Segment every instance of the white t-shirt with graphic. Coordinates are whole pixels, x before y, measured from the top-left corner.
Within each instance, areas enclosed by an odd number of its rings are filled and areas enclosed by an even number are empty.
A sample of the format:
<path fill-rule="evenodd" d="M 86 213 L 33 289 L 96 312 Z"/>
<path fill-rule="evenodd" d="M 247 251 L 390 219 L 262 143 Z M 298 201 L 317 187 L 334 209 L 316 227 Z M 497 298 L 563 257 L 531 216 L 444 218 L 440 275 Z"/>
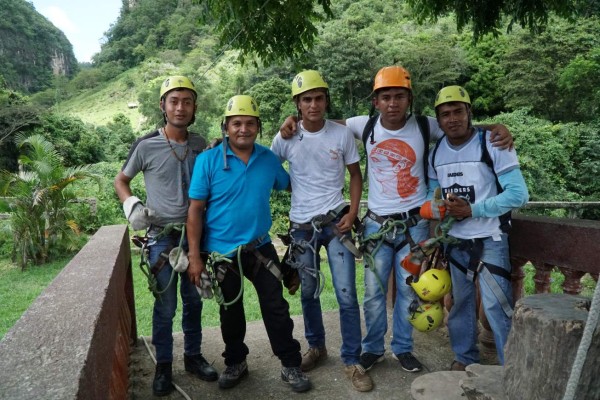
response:
<path fill-rule="evenodd" d="M 441 141 L 435 155 L 435 170 L 431 165 L 432 151 L 430 155 L 429 177 L 439 181 L 444 199 L 449 192 L 468 200 L 472 205 L 498 194 L 494 172 L 485 162 L 481 161 L 482 155 L 482 136 L 477 132 L 466 142 L 458 146 L 451 145 L 445 136 Z M 449 233 L 457 238 L 468 239 L 495 236 L 501 234 L 499 218 L 483 218 L 468 218 L 454 223 Z M 485 135 L 486 145 L 495 171 L 498 176 L 520 166 L 514 148 L 510 150 L 501 150 L 491 145 L 489 130 Z"/>
<path fill-rule="evenodd" d="M 415 117 L 411 116 L 400 130 L 389 130 L 382 127 L 380 117 L 374 127 L 374 144 L 368 137 L 366 143 L 366 152 L 368 159 L 368 206 L 370 210 L 379 215 L 388 215 L 407 211 L 421 206 L 426 199 L 427 191 L 423 157 L 425 148 L 422 135 Z M 347 119 L 345 123 L 356 139 L 362 140 L 363 131 L 369 116 L 360 116 Z M 443 134 L 435 119 L 428 117 L 430 129 L 430 141 L 435 143 Z"/>
<path fill-rule="evenodd" d="M 346 166 L 350 164 L 357 163 L 360 159 L 354 138 L 345 126 L 326 120 L 323 128 L 317 132 L 309 132 L 303 128 L 302 121 L 298 125 L 298 132 L 290 139 L 282 139 L 280 132 L 276 135 L 270 149 L 279 157 L 282 162 L 288 161 L 292 190 L 290 220 L 299 223 L 305 223 L 311 220 L 314 216 L 326 213 L 344 203 L 344 197 L 342 191 L 344 187 Z"/>

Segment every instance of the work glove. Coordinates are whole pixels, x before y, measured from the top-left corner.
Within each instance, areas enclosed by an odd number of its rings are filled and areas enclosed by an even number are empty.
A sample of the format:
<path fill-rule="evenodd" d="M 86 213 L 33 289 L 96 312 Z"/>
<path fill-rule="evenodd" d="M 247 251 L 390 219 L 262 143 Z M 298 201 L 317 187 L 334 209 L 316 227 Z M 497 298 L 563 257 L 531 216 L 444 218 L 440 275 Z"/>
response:
<path fill-rule="evenodd" d="M 204 270 L 201 274 L 201 278 L 200 287 L 196 286 L 196 288 L 200 296 L 204 299 L 211 299 L 213 296 L 212 283 L 210 277 Z"/>
<path fill-rule="evenodd" d="M 189 260 L 186 251 L 182 248 L 178 247 L 174 247 L 169 254 L 169 262 L 175 271 L 180 273 L 186 271 L 189 265 Z M 179 257 L 177 256 L 179 252 Z"/>
<path fill-rule="evenodd" d="M 417 276 L 419 275 L 423 261 L 425 260 L 425 254 L 421 251 L 417 251 L 413 252 L 411 251 L 401 262 L 401 266 L 412 275 Z"/>
<path fill-rule="evenodd" d="M 131 225 L 133 230 L 140 230 L 147 229 L 150 225 L 155 214 L 154 210 L 152 210 L 144 206 L 140 199 L 134 196 L 130 196 L 124 201 L 123 206 L 124 213 L 126 218 Z"/>
<path fill-rule="evenodd" d="M 446 207 L 441 195 L 441 188 L 437 187 L 434 192 L 433 199 L 427 201 L 421 206 L 420 210 L 420 214 L 422 218 L 430 220 L 440 220 L 444 219 L 446 212 Z"/>

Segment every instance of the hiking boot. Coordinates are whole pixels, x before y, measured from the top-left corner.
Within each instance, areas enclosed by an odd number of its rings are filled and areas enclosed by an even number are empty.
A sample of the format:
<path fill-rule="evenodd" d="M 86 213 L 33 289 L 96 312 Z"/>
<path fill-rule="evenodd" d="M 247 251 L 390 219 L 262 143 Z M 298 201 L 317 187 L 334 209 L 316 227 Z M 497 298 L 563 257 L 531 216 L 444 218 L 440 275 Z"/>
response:
<path fill-rule="evenodd" d="M 372 380 L 365 369 L 359 364 L 354 365 L 347 365 L 344 370 L 346 375 L 351 381 L 352 385 L 354 389 L 360 392 L 367 392 L 373 390 L 373 384 Z"/>
<path fill-rule="evenodd" d="M 216 381 L 218 378 L 218 374 L 215 368 L 207 362 L 207 360 L 200 354 L 189 356 L 184 354 L 184 362 L 185 370 L 197 376 L 201 379 L 207 381 Z"/>
<path fill-rule="evenodd" d="M 231 388 L 237 385 L 248 373 L 247 365 L 246 361 L 242 361 L 242 362 L 238 364 L 234 364 L 226 367 L 225 371 L 222 373 L 218 379 L 218 384 L 220 388 L 224 389 Z"/>
<path fill-rule="evenodd" d="M 454 360 L 451 365 L 450 367 L 450 371 L 465 371 L 466 367 L 466 365 L 456 360 Z"/>
<path fill-rule="evenodd" d="M 310 347 L 305 353 L 302 357 L 301 366 L 300 366 L 303 372 L 309 371 L 313 369 L 320 363 L 327 359 L 328 356 L 326 347 L 318 348 Z"/>
<path fill-rule="evenodd" d="M 422 370 L 423 366 L 410 352 L 405 352 L 407 353 L 395 354 L 392 356 L 399 361 L 403 369 L 408 372 L 418 372 Z"/>
<path fill-rule="evenodd" d="M 363 368 L 366 371 L 370 370 L 375 364 L 384 361 L 384 354 L 379 354 L 364 352 L 366 353 L 361 354 L 360 359 L 360 364 Z"/>
<path fill-rule="evenodd" d="M 281 374 L 281 379 L 285 382 L 290 384 L 294 392 L 304 392 L 310 390 L 312 387 L 311 383 L 300 367 L 282 367 Z"/>
<path fill-rule="evenodd" d="M 172 363 L 157 363 L 152 387 L 153 395 L 159 397 L 169 395 L 174 389 L 172 382 Z"/>

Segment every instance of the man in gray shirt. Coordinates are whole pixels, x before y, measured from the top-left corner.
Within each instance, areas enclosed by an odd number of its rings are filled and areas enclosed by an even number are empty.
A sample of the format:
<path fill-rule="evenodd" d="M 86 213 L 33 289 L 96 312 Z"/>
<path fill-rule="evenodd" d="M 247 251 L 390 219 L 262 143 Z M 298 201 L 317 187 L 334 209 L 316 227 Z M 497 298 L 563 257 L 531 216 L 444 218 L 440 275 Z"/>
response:
<path fill-rule="evenodd" d="M 197 93 L 193 83 L 185 76 L 172 76 L 165 80 L 160 89 L 160 108 L 163 114 L 165 126 L 138 139 L 132 146 L 125 162 L 114 182 L 116 192 L 123 205 L 125 215 L 134 230 L 147 229 L 148 262 L 156 282 L 156 291 L 161 293 L 155 299 L 152 323 L 152 342 L 155 347 L 157 363 L 153 384 L 153 395 L 165 396 L 173 391 L 172 376 L 173 344 L 172 327 L 177 305 L 177 279 L 181 278 L 180 291 L 182 299 L 182 328 L 184 335 L 184 369 L 207 381 L 217 381 L 218 373 L 201 355 L 201 342 L 202 338 L 201 321 L 202 304 L 200 295 L 186 273 L 173 273 L 173 267 L 167 259 L 170 251 L 179 245 L 181 232 L 164 228 L 185 223 L 189 204 L 188 189 L 196 157 L 207 145 L 201 136 L 187 131 L 195 118 Z M 146 205 L 131 192 L 130 182 L 139 172 L 143 173 L 146 190 Z"/>

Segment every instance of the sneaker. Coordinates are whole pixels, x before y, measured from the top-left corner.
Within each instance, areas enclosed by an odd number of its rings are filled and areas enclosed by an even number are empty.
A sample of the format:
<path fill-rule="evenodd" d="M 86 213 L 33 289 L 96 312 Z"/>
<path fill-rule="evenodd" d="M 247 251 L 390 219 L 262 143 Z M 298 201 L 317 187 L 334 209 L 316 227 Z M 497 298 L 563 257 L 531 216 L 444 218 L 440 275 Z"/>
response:
<path fill-rule="evenodd" d="M 451 365 L 450 367 L 450 371 L 465 371 L 466 369 L 466 365 L 456 360 L 454 360 Z"/>
<path fill-rule="evenodd" d="M 370 370 L 375 364 L 383 361 L 385 357 L 384 358 L 384 354 L 379 354 L 364 352 L 366 353 L 361 354 L 360 359 L 360 364 L 363 368 L 366 371 Z"/>
<path fill-rule="evenodd" d="M 399 361 L 402 367 L 405 371 L 412 372 L 418 372 L 422 370 L 423 366 L 410 352 L 405 352 L 407 353 L 395 354 L 392 356 Z"/>
<path fill-rule="evenodd" d="M 318 348 L 314 347 L 310 347 L 302 357 L 301 366 L 300 366 L 303 372 L 307 372 L 313 369 L 320 363 L 327 359 L 328 356 L 326 347 Z"/>
<path fill-rule="evenodd" d="M 360 392 L 367 392 L 373 390 L 373 384 L 372 380 L 365 369 L 359 364 L 354 365 L 349 365 L 345 366 L 345 373 L 347 377 L 351 380 L 353 388 Z"/>
<path fill-rule="evenodd" d="M 184 354 L 184 362 L 185 370 L 197 376 L 201 379 L 207 381 L 216 381 L 218 378 L 218 374 L 215 368 L 210 364 L 207 361 L 201 354 L 190 356 Z"/>
<path fill-rule="evenodd" d="M 172 363 L 157 363 L 156 365 L 152 388 L 154 396 L 160 397 L 169 395 L 174 389 L 172 382 Z"/>
<path fill-rule="evenodd" d="M 301 369 L 300 367 L 282 367 L 281 374 L 281 379 L 285 382 L 290 384 L 294 392 L 304 392 L 310 390 L 312 387 L 311 383 L 305 373 Z"/>
<path fill-rule="evenodd" d="M 220 388 L 224 389 L 231 388 L 235 386 L 248 374 L 248 370 L 246 361 L 226 367 L 225 371 L 219 376 L 218 380 L 218 384 Z"/>

